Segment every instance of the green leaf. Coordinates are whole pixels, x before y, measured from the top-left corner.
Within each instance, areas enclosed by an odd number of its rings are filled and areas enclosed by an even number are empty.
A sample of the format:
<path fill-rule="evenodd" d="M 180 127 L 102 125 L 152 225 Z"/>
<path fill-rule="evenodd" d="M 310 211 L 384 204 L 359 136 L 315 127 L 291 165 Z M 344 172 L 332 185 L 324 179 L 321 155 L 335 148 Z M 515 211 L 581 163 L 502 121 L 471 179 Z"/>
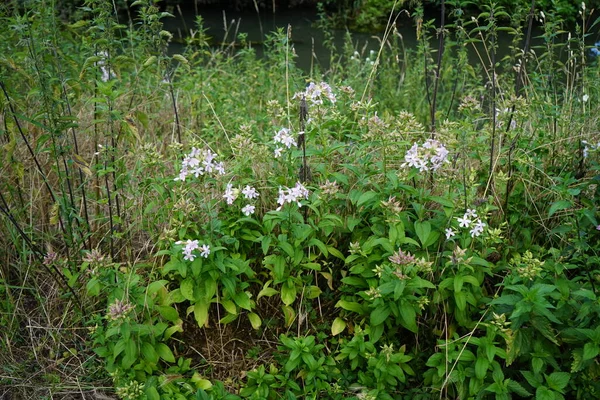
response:
<path fill-rule="evenodd" d="M 535 388 L 538 388 L 541 384 L 540 378 L 539 378 L 530 371 L 521 371 L 521 373 L 525 378 L 529 384 L 530 385 Z"/>
<path fill-rule="evenodd" d="M 147 343 L 149 342 L 145 342 L 142 344 L 141 351 L 143 358 L 151 363 L 155 364 L 158 362 L 159 356 L 152 345 L 153 344 Z"/>
<path fill-rule="evenodd" d="M 257 301 L 262 297 L 270 297 L 280 292 L 275 289 L 270 287 L 264 287 L 259 293 L 257 296 Z"/>
<path fill-rule="evenodd" d="M 507 386 L 510 391 L 517 394 L 522 397 L 529 397 L 533 395 L 525 389 L 521 384 L 516 381 L 510 380 L 512 379 L 508 379 L 505 381 Z"/>
<path fill-rule="evenodd" d="M 167 319 L 165 320 L 173 322 L 179 319 L 179 315 L 177 310 L 173 307 L 167 306 L 157 306 L 158 310 L 162 318 Z"/>
<path fill-rule="evenodd" d="M 326 245 L 320 240 L 315 238 L 313 238 L 307 242 L 306 246 L 314 246 L 318 248 L 325 257 L 328 257 L 329 253 L 329 252 Z"/>
<path fill-rule="evenodd" d="M 195 303 L 193 311 L 194 311 L 194 316 L 199 327 L 201 327 L 205 325 L 208 320 L 208 314 L 209 304 L 207 300 L 203 299 Z"/>
<path fill-rule="evenodd" d="M 258 330 L 261 326 L 262 322 L 259 316 L 255 313 L 252 312 L 248 314 L 248 318 L 253 328 L 253 329 Z"/>
<path fill-rule="evenodd" d="M 234 302 L 230 300 L 222 299 L 221 298 L 220 303 L 228 313 L 236 315 L 237 313 L 237 308 Z"/>
<path fill-rule="evenodd" d="M 462 292 L 456 292 L 454 295 L 455 302 L 458 310 L 463 311 L 466 309 L 466 297 L 465 293 L 461 291 Z"/>
<path fill-rule="evenodd" d="M 385 321 L 390 314 L 391 311 L 388 305 L 381 305 L 373 310 L 371 313 L 370 317 L 370 321 L 371 325 L 375 326 L 380 325 Z"/>
<path fill-rule="evenodd" d="M 194 287 L 195 281 L 190 276 L 183 281 L 181 282 L 180 289 L 181 293 L 185 298 L 186 299 L 190 301 L 194 301 L 195 300 L 194 293 Z"/>
<path fill-rule="evenodd" d="M 417 236 L 419 239 L 422 245 L 422 247 L 426 247 L 431 231 L 431 225 L 428 221 L 423 222 L 417 221 L 414 224 L 415 229 Z"/>
<path fill-rule="evenodd" d="M 235 294 L 234 299 L 235 303 L 240 307 L 246 310 L 247 310 L 251 311 L 252 307 L 249 296 L 246 292 L 240 292 Z"/>
<path fill-rule="evenodd" d="M 563 393 L 565 388 L 570 380 L 570 374 L 566 372 L 554 372 L 548 376 L 545 376 L 548 387 L 558 392 Z"/>
<path fill-rule="evenodd" d="M 416 315 L 415 308 L 411 304 L 405 303 L 401 303 L 399 307 L 399 311 L 401 319 L 401 324 L 407 329 L 414 333 L 416 333 L 418 329 L 416 322 Z"/>
<path fill-rule="evenodd" d="M 483 380 L 486 376 L 489 365 L 489 363 L 488 359 L 483 357 L 478 357 L 475 363 L 475 375 L 478 379 Z"/>
<path fill-rule="evenodd" d="M 318 286 L 312 285 L 305 289 L 305 297 L 308 299 L 314 299 L 318 297 L 319 297 L 322 292 L 320 288 Z"/>
<path fill-rule="evenodd" d="M 291 280 L 287 280 L 282 286 L 281 291 L 281 298 L 284 304 L 287 306 L 291 305 L 295 300 L 296 298 L 296 288 L 294 284 Z"/>
<path fill-rule="evenodd" d="M 157 343 L 155 347 L 156 352 L 158 353 L 159 357 L 165 361 L 170 363 L 174 363 L 175 359 L 173 354 L 171 350 L 166 344 L 162 343 Z"/>
<path fill-rule="evenodd" d="M 548 212 L 548 217 L 550 217 L 558 211 L 566 209 L 572 206 L 571 201 L 567 200 L 560 200 L 555 202 L 551 205 L 551 206 Z"/>
<path fill-rule="evenodd" d="M 599 346 L 595 343 L 589 342 L 584 345 L 583 350 L 582 357 L 582 361 L 584 361 L 595 358 L 598 355 L 599 351 Z"/>
<path fill-rule="evenodd" d="M 160 396 L 155 386 L 147 386 L 145 390 L 146 394 L 147 400 L 160 400 Z"/>
<path fill-rule="evenodd" d="M 342 318 L 338 317 L 336 317 L 331 327 L 332 335 L 335 336 L 342 332 L 346 327 L 346 323 Z"/>
<path fill-rule="evenodd" d="M 293 246 L 289 243 L 285 241 L 280 241 L 278 245 L 290 258 L 294 258 L 295 251 L 294 250 Z"/>
<path fill-rule="evenodd" d="M 536 390 L 536 400 L 556 400 L 555 395 L 556 394 L 544 386 L 539 386 Z"/>
<path fill-rule="evenodd" d="M 377 193 L 373 191 L 368 191 L 361 194 L 356 203 L 357 207 L 359 207 L 373 199 L 377 196 Z"/>
<path fill-rule="evenodd" d="M 99 281 L 95 278 L 91 278 L 86 285 L 86 289 L 89 296 L 94 297 L 99 295 L 101 286 Z"/>
<path fill-rule="evenodd" d="M 344 300 L 340 300 L 336 303 L 335 307 L 338 307 L 348 311 L 352 311 L 362 315 L 363 313 L 363 307 L 357 302 L 353 302 Z"/>

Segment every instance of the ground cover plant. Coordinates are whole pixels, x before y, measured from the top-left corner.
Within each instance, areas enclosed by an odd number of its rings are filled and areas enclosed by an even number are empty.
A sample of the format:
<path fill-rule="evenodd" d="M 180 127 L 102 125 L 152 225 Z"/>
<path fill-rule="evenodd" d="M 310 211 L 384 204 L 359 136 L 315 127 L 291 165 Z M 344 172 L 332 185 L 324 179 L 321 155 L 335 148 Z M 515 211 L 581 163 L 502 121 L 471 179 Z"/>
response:
<path fill-rule="evenodd" d="M 367 55 L 349 36 L 343 49 L 330 42 L 331 58 L 324 68 L 316 59 L 309 72 L 296 68 L 292 26 L 267 35 L 265 57 L 259 59 L 244 34 L 212 48 L 199 16 L 184 54 L 169 53 L 170 33 L 161 29 L 165 14 L 150 0 L 135 1 L 128 21 L 104 0 L 87 0 L 82 20 L 65 22 L 58 18 L 50 1 L 37 0 L 3 7 L 0 47 L 0 138 L 2 163 L 0 167 L 0 395 L 7 398 L 227 399 L 360 399 L 521 398 L 554 399 L 597 397 L 600 353 L 598 243 L 599 71 L 593 45 L 594 13 L 582 2 L 578 23 L 567 27 L 557 15 L 537 12 L 535 6 L 512 10 L 511 26 L 497 26 L 507 11 L 491 2 L 480 15 L 466 18 L 459 2 L 444 4 L 448 20 L 426 21 L 422 3 L 413 12 L 419 48 L 406 49 L 391 17 L 377 51 Z M 514 38 L 509 56 L 497 58 L 499 30 L 508 30 Z M 533 47 L 531 25 L 536 21 L 544 31 Z M 329 30 L 325 18 L 318 28 Z"/>

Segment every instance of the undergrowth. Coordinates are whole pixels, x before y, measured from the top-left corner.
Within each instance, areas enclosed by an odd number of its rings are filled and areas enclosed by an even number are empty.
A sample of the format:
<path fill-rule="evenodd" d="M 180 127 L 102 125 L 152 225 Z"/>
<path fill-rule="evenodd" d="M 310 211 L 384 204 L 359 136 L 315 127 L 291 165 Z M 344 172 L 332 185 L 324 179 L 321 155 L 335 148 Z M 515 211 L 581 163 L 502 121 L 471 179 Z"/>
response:
<path fill-rule="evenodd" d="M 413 12 L 419 47 L 407 49 L 391 16 L 378 48 L 367 55 L 348 38 L 342 50 L 330 43 L 331 58 L 324 69 L 317 61 L 309 73 L 296 67 L 292 28 L 269 33 L 261 59 L 243 33 L 215 48 L 198 17 L 184 54 L 169 53 L 170 33 L 161 29 L 165 14 L 150 0 L 136 0 L 126 23 L 108 1 L 86 0 L 82 20 L 65 23 L 55 15 L 52 1 L 38 0 L 3 8 L 0 47 L 0 137 L 2 164 L 0 168 L 0 398 L 248 399 L 347 399 L 522 398 L 553 399 L 598 397 L 600 337 L 598 184 L 599 68 L 587 41 L 595 26 L 593 11 L 581 5 L 579 23 L 567 33 L 559 16 L 529 8 L 510 10 L 511 26 L 499 26 L 509 12 L 491 2 L 479 16 L 466 18 L 460 1 L 442 2 L 451 20 L 425 21 L 422 3 Z M 505 29 L 513 38 L 509 56 L 498 58 L 498 33 Z M 532 21 L 543 25 L 543 36 L 532 46 Z"/>

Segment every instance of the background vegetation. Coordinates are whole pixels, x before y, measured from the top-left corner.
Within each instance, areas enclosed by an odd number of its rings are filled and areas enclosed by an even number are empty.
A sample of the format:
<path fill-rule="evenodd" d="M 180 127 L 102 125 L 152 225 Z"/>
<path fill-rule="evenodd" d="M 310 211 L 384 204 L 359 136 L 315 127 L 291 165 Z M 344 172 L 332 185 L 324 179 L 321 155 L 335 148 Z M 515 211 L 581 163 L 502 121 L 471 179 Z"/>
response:
<path fill-rule="evenodd" d="M 0 45 L 0 260 L 0 396 L 6 398 L 239 399 L 359 399 L 522 398 L 553 399 L 598 397 L 600 337 L 598 175 L 599 124 L 597 47 L 585 46 L 596 20 L 589 6 L 578 4 L 579 16 L 563 42 L 556 40 L 567 26 L 559 14 L 517 7 L 508 11 L 498 4 L 486 4 L 475 18 L 466 17 L 462 4 L 447 4 L 453 24 L 425 20 L 424 4 L 415 4 L 413 13 L 419 46 L 407 50 L 392 17 L 376 52 L 367 55 L 348 38 L 342 49 L 329 42 L 330 59 L 325 70 L 315 59 L 309 71 L 298 70 L 291 31 L 272 32 L 265 44 L 265 57 L 259 59 L 243 33 L 217 47 L 210 46 L 200 16 L 184 54 L 168 53 L 171 34 L 163 30 L 161 20 L 172 17 L 149 0 L 135 1 L 129 22 L 118 18 L 111 2 L 86 0 L 83 18 L 64 23 L 47 0 L 32 0 L 22 8 L 3 6 Z M 499 30 L 513 37 L 512 51 L 502 59 L 497 55 Z M 531 47 L 533 20 L 543 26 L 542 46 Z M 323 17 L 318 27 L 330 36 L 334 21 Z"/>

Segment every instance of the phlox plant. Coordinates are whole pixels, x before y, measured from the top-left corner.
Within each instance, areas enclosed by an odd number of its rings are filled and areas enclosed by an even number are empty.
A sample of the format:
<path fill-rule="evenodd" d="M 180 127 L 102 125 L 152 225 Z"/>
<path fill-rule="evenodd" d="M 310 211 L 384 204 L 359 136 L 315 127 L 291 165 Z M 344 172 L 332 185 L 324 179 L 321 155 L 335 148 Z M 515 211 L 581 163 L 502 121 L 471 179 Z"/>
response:
<path fill-rule="evenodd" d="M 12 28 L 0 32 L 1 142 L 3 146 L 0 187 L 0 252 L 9 267 L 0 269 L 1 319 L 5 323 L 0 351 L 0 393 L 24 390 L 19 375 L 33 367 L 47 398 L 60 386 L 104 391 L 123 399 L 306 399 L 579 398 L 599 397 L 598 208 L 598 67 L 585 45 L 592 21 L 590 7 L 578 5 L 582 18 L 564 44 L 555 44 L 565 26 L 556 16 L 515 9 L 509 30 L 516 50 L 503 58 L 498 55 L 499 19 L 508 12 L 496 4 L 486 5 L 482 14 L 466 19 L 462 2 L 447 2 L 456 24 L 440 26 L 426 18 L 422 1 L 414 7 L 418 46 L 408 49 L 391 18 L 375 52 L 368 54 L 348 37 L 341 53 L 330 40 L 331 64 L 327 68 L 316 59 L 308 73 L 295 66 L 293 28 L 265 35 L 265 57 L 261 59 L 243 33 L 213 46 L 200 18 L 191 30 L 190 46 L 179 55 L 166 52 L 175 35 L 163 30 L 161 19 L 169 17 L 151 1 L 137 1 L 132 16 L 140 29 L 126 29 L 105 2 L 85 1 L 86 19 L 64 26 L 40 0 L 37 9 L 16 9 L 1 18 Z M 543 24 L 543 47 L 531 48 L 531 17 Z M 64 338 L 64 355 L 46 348 Z M 60 373 L 65 385 L 47 384 Z M 555 56 L 560 46 L 568 59 Z"/>

